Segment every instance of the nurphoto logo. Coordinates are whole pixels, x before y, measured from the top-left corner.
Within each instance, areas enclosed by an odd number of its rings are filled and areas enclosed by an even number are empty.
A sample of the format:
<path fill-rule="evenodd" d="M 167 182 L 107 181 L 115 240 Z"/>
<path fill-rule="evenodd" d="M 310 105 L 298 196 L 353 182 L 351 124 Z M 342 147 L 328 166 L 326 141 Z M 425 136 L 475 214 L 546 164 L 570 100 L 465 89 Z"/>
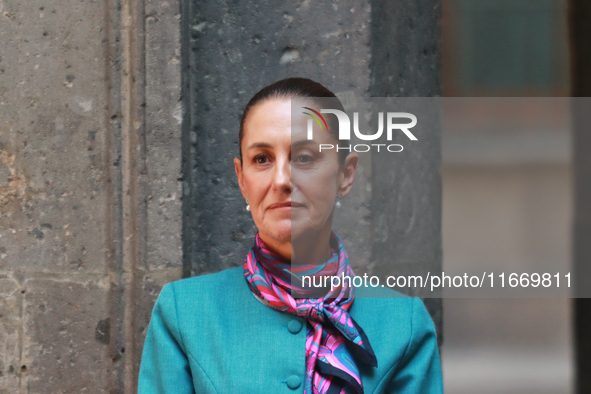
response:
<path fill-rule="evenodd" d="M 311 112 L 302 112 L 312 118 L 307 121 L 307 136 L 308 140 L 313 140 L 313 128 L 314 120 L 320 126 L 321 130 L 326 129 L 328 132 L 328 125 L 326 120 L 322 114 L 332 114 L 336 116 L 338 121 L 339 134 L 339 141 L 351 140 L 351 122 L 349 116 L 343 111 L 335 109 L 321 109 L 320 112 L 308 107 L 301 107 Z M 409 130 L 417 125 L 417 117 L 411 113 L 401 112 L 386 112 L 386 137 L 387 141 L 392 141 L 393 131 L 401 131 L 412 141 L 417 141 L 416 136 Z M 371 143 L 373 144 L 358 144 L 346 146 L 329 144 L 319 144 L 319 151 L 332 149 L 353 151 L 358 152 L 367 152 L 374 149 L 379 152 L 381 147 L 385 147 L 388 152 L 402 152 L 403 146 L 399 144 Z M 382 137 L 384 130 L 384 112 L 378 112 L 378 131 L 372 134 L 363 134 L 359 129 L 359 112 L 353 112 L 353 132 L 358 139 L 364 141 L 375 141 Z M 411 121 L 404 123 L 394 123 L 400 119 L 406 119 Z"/>

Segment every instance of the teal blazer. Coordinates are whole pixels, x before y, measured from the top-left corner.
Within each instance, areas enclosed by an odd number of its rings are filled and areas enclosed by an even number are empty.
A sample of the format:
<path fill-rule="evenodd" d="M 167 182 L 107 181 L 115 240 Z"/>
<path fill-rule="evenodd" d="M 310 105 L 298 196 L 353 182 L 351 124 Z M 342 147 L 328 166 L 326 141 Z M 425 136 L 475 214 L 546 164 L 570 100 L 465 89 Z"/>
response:
<path fill-rule="evenodd" d="M 154 307 L 144 346 L 139 375 L 139 394 L 161 393 L 256 394 L 303 393 L 305 364 L 306 321 L 296 315 L 280 312 L 264 305 L 254 297 L 245 280 L 242 266 L 213 274 L 181 280 L 164 286 Z M 348 312 L 365 332 L 377 358 L 378 368 L 373 368 L 358 362 L 365 393 L 403 393 L 408 394 L 443 393 L 442 376 L 434 325 L 421 300 L 399 296 L 392 299 L 393 291 L 383 288 L 357 288 L 357 297 Z M 382 297 L 390 295 L 386 298 L 364 298 L 373 296 Z"/>

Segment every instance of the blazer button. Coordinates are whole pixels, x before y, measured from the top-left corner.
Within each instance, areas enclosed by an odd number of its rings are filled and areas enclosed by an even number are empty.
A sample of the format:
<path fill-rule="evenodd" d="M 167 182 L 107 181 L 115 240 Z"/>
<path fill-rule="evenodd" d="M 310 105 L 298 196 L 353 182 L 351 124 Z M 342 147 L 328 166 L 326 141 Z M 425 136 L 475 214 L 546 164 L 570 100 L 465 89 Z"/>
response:
<path fill-rule="evenodd" d="M 296 320 L 291 320 L 288 324 L 288 329 L 290 333 L 295 334 L 299 333 L 300 332 L 302 328 L 302 324 L 300 321 Z"/>
<path fill-rule="evenodd" d="M 299 376 L 296 375 L 292 375 L 288 377 L 286 383 L 288 387 L 289 388 L 293 390 L 297 389 L 301 384 L 301 380 Z"/>

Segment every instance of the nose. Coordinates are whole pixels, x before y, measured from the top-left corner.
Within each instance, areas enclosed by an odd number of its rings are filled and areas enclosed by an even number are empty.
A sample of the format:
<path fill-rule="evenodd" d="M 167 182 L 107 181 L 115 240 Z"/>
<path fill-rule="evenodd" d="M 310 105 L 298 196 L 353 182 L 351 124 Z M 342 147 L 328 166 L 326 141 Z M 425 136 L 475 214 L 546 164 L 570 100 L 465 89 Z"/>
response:
<path fill-rule="evenodd" d="M 277 191 L 291 193 L 292 186 L 291 181 L 291 162 L 287 159 L 278 159 L 274 168 L 273 179 L 273 186 Z"/>

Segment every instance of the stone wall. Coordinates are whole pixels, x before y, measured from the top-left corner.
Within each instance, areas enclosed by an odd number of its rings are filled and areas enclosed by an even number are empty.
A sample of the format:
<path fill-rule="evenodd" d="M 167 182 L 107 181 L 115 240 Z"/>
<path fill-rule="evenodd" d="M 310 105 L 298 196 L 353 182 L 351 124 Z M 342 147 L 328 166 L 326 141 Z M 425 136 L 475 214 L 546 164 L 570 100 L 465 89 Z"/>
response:
<path fill-rule="evenodd" d="M 144 332 L 155 297 L 164 283 L 181 277 L 181 164 L 180 125 L 182 118 L 180 90 L 180 9 L 178 2 L 69 0 L 56 2 L 0 0 L 0 318 L 0 393 L 100 392 L 133 392 Z"/>

